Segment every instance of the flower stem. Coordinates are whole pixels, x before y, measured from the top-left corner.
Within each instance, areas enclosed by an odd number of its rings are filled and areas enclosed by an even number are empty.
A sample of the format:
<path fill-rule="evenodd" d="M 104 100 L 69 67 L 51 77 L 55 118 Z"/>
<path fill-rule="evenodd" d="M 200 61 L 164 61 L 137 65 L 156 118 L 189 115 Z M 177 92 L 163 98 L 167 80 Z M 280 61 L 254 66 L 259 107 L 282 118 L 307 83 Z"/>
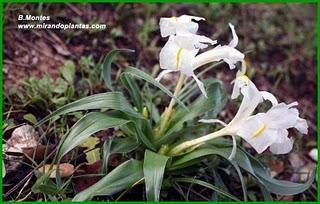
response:
<path fill-rule="evenodd" d="M 195 139 L 184 142 L 178 145 L 169 151 L 167 155 L 172 156 L 177 156 L 184 152 L 186 150 L 195 146 L 198 146 L 205 142 L 213 139 L 219 137 L 226 135 L 229 135 L 226 128 L 223 128 L 223 129 Z"/>
<path fill-rule="evenodd" d="M 173 107 L 175 104 L 175 100 L 173 97 L 170 102 L 168 108 L 167 106 L 161 117 L 162 118 L 160 124 L 159 130 L 157 134 L 156 135 L 155 139 L 160 139 L 162 136 L 168 124 L 168 122 L 172 114 Z M 185 75 L 181 73 L 177 83 L 176 88 L 175 86 L 174 96 L 177 97 L 183 85 L 185 79 Z"/>

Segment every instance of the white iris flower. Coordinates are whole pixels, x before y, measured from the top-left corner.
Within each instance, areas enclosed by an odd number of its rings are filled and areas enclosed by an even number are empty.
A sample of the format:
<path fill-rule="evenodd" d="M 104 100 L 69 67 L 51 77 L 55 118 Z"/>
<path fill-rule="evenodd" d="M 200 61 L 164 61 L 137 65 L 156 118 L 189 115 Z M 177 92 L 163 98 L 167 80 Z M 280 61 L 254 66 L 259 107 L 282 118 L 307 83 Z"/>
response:
<path fill-rule="evenodd" d="M 166 70 L 162 71 L 156 79 L 158 81 L 160 81 L 163 76 L 171 72 L 179 71 L 183 74 L 189 77 L 193 77 L 196 81 L 201 91 L 206 98 L 207 96 L 206 91 L 203 84 L 197 77 L 194 73 L 193 70 L 193 62 L 196 55 L 199 51 L 199 49 L 190 49 L 192 50 L 182 48 L 178 46 L 178 45 L 175 41 L 176 36 L 170 36 L 169 40 L 168 41 L 162 49 L 159 56 L 160 60 L 160 68 L 164 69 Z"/>
<path fill-rule="evenodd" d="M 194 73 L 194 70 L 199 67 L 210 62 L 223 60 L 228 63 L 230 68 L 233 69 L 238 61 L 242 61 L 244 57 L 243 54 L 234 48 L 238 43 L 238 38 L 235 32 L 233 24 L 229 24 L 232 32 L 233 38 L 229 44 L 224 46 L 219 45 L 213 49 L 196 56 L 200 49 L 206 48 L 209 44 L 213 45 L 218 43 L 204 36 L 195 34 L 198 29 L 198 23 L 191 21 L 193 20 L 197 21 L 206 19 L 200 17 L 185 15 L 179 17 L 165 18 L 160 18 L 160 26 L 161 36 L 164 37 L 170 36 L 167 42 L 160 52 L 159 60 L 160 62 L 160 68 L 165 70 L 160 73 L 156 79 L 157 81 L 161 80 L 163 76 L 171 72 L 179 71 L 188 77 L 193 77 L 202 93 L 207 98 L 207 94 L 203 84 Z"/>
<path fill-rule="evenodd" d="M 238 129 L 237 134 L 248 142 L 258 153 L 262 153 L 264 151 L 269 147 L 271 152 L 275 154 L 285 154 L 291 151 L 293 146 L 293 139 L 288 137 L 288 133 L 287 129 L 292 128 L 296 128 L 300 133 L 307 134 L 308 130 L 308 126 L 306 120 L 299 117 L 299 113 L 298 109 L 292 107 L 299 103 L 295 102 L 288 105 L 284 103 L 277 104 L 265 113 L 259 113 L 255 115 L 248 118 Z"/>
<path fill-rule="evenodd" d="M 245 75 L 239 75 L 234 82 L 234 87 L 232 95 L 232 98 L 237 98 L 241 91 L 243 96 L 243 100 L 237 113 L 233 120 L 226 126 L 227 132 L 233 135 L 238 135 L 244 139 L 259 153 L 261 153 L 269 147 L 271 152 L 275 154 L 285 154 L 291 151 L 293 144 L 293 139 L 288 137 L 288 133 L 287 129 L 292 128 L 296 128 L 300 133 L 307 134 L 308 125 L 305 119 L 300 118 L 298 109 L 292 107 L 299 104 L 295 102 L 288 105 L 284 103 L 278 103 L 276 98 L 271 93 L 264 91 L 259 91 L 251 80 Z M 255 110 L 259 103 L 264 100 L 268 100 L 272 103 L 272 107 L 265 113 L 259 113 L 252 116 L 253 111 Z"/>

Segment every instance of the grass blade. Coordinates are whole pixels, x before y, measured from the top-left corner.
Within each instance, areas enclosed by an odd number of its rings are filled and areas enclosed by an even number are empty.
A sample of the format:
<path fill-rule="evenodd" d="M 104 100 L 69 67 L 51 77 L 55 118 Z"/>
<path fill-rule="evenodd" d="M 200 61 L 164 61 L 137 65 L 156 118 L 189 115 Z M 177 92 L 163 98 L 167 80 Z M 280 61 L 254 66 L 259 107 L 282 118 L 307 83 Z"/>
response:
<path fill-rule="evenodd" d="M 236 201 L 240 201 L 239 199 L 227 192 L 211 184 L 204 181 L 192 178 L 175 178 L 174 181 L 177 182 L 181 182 L 195 184 L 203 186 L 223 195 L 231 199 Z"/>

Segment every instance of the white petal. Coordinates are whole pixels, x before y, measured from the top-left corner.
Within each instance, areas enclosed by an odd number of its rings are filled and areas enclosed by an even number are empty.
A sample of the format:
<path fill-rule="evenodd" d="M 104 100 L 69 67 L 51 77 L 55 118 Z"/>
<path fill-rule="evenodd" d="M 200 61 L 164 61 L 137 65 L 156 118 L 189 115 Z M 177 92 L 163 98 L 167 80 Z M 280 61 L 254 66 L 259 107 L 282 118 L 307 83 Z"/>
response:
<path fill-rule="evenodd" d="M 175 41 L 180 48 L 191 50 L 198 49 L 202 49 L 207 47 L 208 45 L 206 44 L 210 44 L 212 45 L 217 43 L 217 41 L 214 41 L 209 38 L 206 37 L 201 35 L 189 34 L 186 34 L 182 35 L 178 35 L 175 37 Z"/>
<path fill-rule="evenodd" d="M 261 93 L 264 100 L 269 100 L 272 104 L 274 106 L 278 104 L 278 102 L 275 96 L 269 92 L 265 91 L 260 91 L 260 93 Z"/>
<path fill-rule="evenodd" d="M 231 153 L 228 158 L 231 162 L 234 158 L 236 154 L 237 150 L 237 146 L 235 136 L 232 135 L 233 147 Z"/>
<path fill-rule="evenodd" d="M 231 99 L 233 99 L 237 98 L 240 94 L 240 88 L 239 83 L 235 82 L 233 88 L 232 94 L 231 95 Z"/>
<path fill-rule="evenodd" d="M 273 129 L 267 129 L 266 131 L 259 136 L 258 136 L 247 141 L 259 154 L 265 151 L 273 142 L 277 136 L 277 131 Z"/>
<path fill-rule="evenodd" d="M 299 113 L 297 109 L 295 108 L 288 108 L 288 105 L 284 104 L 286 103 L 281 103 L 274 106 L 269 110 L 266 112 L 269 122 L 268 121 L 269 125 L 272 128 L 277 128 L 286 129 L 294 127 L 295 124 L 299 117 L 298 118 Z"/>
<path fill-rule="evenodd" d="M 199 21 L 200 20 L 205 20 L 204 18 L 193 16 L 185 15 L 183 15 L 179 17 L 163 18 L 160 18 L 160 24 L 159 22 L 161 35 L 162 37 L 166 37 L 172 35 L 181 34 L 192 33 L 196 33 L 198 29 L 198 25 L 197 23 L 192 21 L 193 20 Z"/>
<path fill-rule="evenodd" d="M 234 48 L 235 47 L 237 46 L 239 39 L 238 41 L 238 37 L 235 31 L 235 30 L 234 26 L 230 23 L 229 22 L 229 26 L 232 32 L 233 39 L 230 41 L 229 46 Z"/>
<path fill-rule="evenodd" d="M 160 32 L 162 37 L 166 37 L 172 35 L 174 35 L 176 32 L 176 20 L 173 18 L 160 18 L 160 24 L 159 22 L 160 28 Z"/>
<path fill-rule="evenodd" d="M 170 37 L 169 39 L 163 48 L 161 49 L 159 57 L 160 67 L 161 69 L 176 70 L 176 56 L 180 48 L 176 45 L 174 41 L 174 37 Z"/>
<path fill-rule="evenodd" d="M 294 128 L 295 128 L 300 132 L 303 134 L 307 134 L 308 132 L 308 125 L 306 120 L 301 118 L 298 118 L 295 125 L 294 124 Z"/>
<path fill-rule="evenodd" d="M 270 146 L 270 151 L 275 154 L 286 154 L 290 152 L 292 150 L 294 141 L 293 138 L 288 138 L 288 131 L 284 129 L 280 129 L 279 131 L 278 129 L 278 136 L 277 141 L 276 141 L 271 145 Z"/>
<path fill-rule="evenodd" d="M 250 119 L 242 124 L 237 134 L 248 142 L 259 154 L 266 150 L 271 144 L 273 144 L 277 136 L 277 130 L 271 129 L 267 127 L 265 127 L 266 129 L 262 131 L 259 135 L 255 135 L 256 132 L 264 125 L 265 125 L 263 120 L 264 114 L 260 114 L 250 118 Z"/>
<path fill-rule="evenodd" d="M 261 95 L 259 91 L 256 87 L 253 82 L 249 80 L 246 76 L 239 76 L 241 77 L 237 77 L 236 81 L 240 81 L 238 82 L 239 84 L 241 80 L 245 85 L 242 86 L 240 83 L 240 91 L 244 97 L 243 98 L 240 106 L 237 113 L 230 123 L 228 124 L 234 126 L 238 126 L 250 116 L 254 111 L 260 102 L 261 100 Z"/>
<path fill-rule="evenodd" d="M 182 73 L 189 77 L 190 75 L 191 77 L 194 73 L 193 65 L 195 56 L 199 50 L 194 50 L 190 51 L 190 50 L 183 49 L 183 52 L 182 50 L 180 60 L 178 68 L 181 72 Z"/>
<path fill-rule="evenodd" d="M 161 49 L 159 57 L 160 64 L 160 68 L 175 71 L 180 71 L 190 77 L 193 73 L 193 64 L 195 56 L 199 50 L 192 50 L 192 51 L 180 48 L 175 42 L 175 37 L 171 36 L 168 41 L 162 49 Z"/>
<path fill-rule="evenodd" d="M 191 20 L 199 21 L 201 20 L 205 20 L 205 18 L 196 16 L 188 15 L 183 15 L 179 17 L 178 16 L 178 21 L 181 22 L 191 22 Z"/>
<path fill-rule="evenodd" d="M 197 84 L 203 95 L 207 98 L 208 98 L 207 95 L 205 88 L 203 84 L 197 77 L 194 73 L 192 76 L 195 80 Z"/>
<path fill-rule="evenodd" d="M 296 101 L 294 102 L 293 102 L 287 105 L 289 109 L 290 108 L 298 105 L 298 102 Z"/>
<path fill-rule="evenodd" d="M 222 59 L 226 62 L 231 70 L 235 68 L 235 66 L 233 62 L 227 58 Z"/>
<path fill-rule="evenodd" d="M 247 141 L 251 139 L 256 131 L 264 124 L 265 113 L 260 113 L 245 120 L 245 122 L 241 124 L 238 128 L 237 135 L 238 135 Z"/>
<path fill-rule="evenodd" d="M 216 123 L 220 124 L 224 126 L 226 126 L 228 125 L 224 122 L 218 119 L 201 119 L 197 122 L 206 123 Z"/>
<path fill-rule="evenodd" d="M 234 85 L 233 90 L 231 95 L 231 99 L 235 99 L 236 98 L 240 95 L 240 91 L 243 87 L 248 85 L 248 79 L 244 77 L 244 78 L 237 74 L 237 78 L 233 81 L 231 82 L 235 84 Z M 243 76 L 245 76 L 244 74 Z"/>
<path fill-rule="evenodd" d="M 160 73 L 155 79 L 155 80 L 159 82 L 163 77 L 164 76 L 169 73 L 174 71 L 172 70 L 164 70 L 161 72 Z"/>

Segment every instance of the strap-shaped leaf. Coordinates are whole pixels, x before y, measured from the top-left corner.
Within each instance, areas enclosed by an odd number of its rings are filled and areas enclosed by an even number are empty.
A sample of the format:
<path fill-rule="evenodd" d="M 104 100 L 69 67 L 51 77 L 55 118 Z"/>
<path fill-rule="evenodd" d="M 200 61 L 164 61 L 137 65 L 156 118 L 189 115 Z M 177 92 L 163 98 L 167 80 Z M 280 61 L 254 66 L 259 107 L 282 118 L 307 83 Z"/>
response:
<path fill-rule="evenodd" d="M 220 81 L 213 80 L 207 85 L 208 89 L 208 99 L 201 95 L 194 103 L 189 106 L 190 111 L 188 112 L 180 108 L 174 116 L 166 133 L 164 137 L 161 138 L 160 143 L 161 144 L 165 143 L 173 139 L 174 135 L 171 134 L 178 131 L 182 128 L 184 122 L 191 120 L 208 112 L 211 112 L 211 115 L 214 116 L 221 111 L 225 104 L 227 100 L 227 95 L 225 89 Z"/>
<path fill-rule="evenodd" d="M 130 187 L 138 181 L 143 178 L 143 165 L 141 161 L 135 160 L 129 160 L 118 166 L 96 183 L 88 188 L 77 194 L 73 199 L 73 201 L 80 201 L 91 200 L 94 196 L 111 195 L 121 191 Z"/>
<path fill-rule="evenodd" d="M 133 103 L 138 110 L 138 112 L 142 113 L 143 107 L 143 100 L 141 95 L 141 91 L 138 87 L 134 80 L 131 77 L 131 76 L 126 73 L 122 73 L 120 77 L 120 79 L 122 83 L 128 90 L 132 98 L 133 102 Z"/>
<path fill-rule="evenodd" d="M 140 70 L 133 67 L 129 67 L 124 73 L 126 73 L 134 76 L 144 80 L 150 83 L 159 88 L 165 93 L 172 98 L 174 98 L 177 103 L 182 106 L 185 110 L 190 110 L 183 104 L 184 103 L 175 96 L 165 87 L 153 78 L 153 77 L 146 73 Z"/>
<path fill-rule="evenodd" d="M 284 180 L 279 180 L 271 177 L 268 170 L 263 166 L 260 162 L 250 155 L 246 154 L 248 157 L 251 163 L 253 169 L 255 173 L 261 180 L 265 187 L 271 192 L 276 194 L 285 195 L 293 195 L 301 193 L 308 189 L 312 184 L 315 178 L 316 173 L 315 169 L 314 171 L 313 169 L 309 175 L 309 179 L 304 183 L 296 183 Z M 243 154 L 245 154 L 244 151 Z"/>
<path fill-rule="evenodd" d="M 119 54 L 121 52 L 134 52 L 134 50 L 128 49 L 115 49 L 111 51 L 106 55 L 106 56 L 102 65 L 102 68 L 103 78 L 107 87 L 108 88 L 112 91 L 114 91 L 112 84 L 111 73 L 111 66 L 113 61 L 117 54 Z"/>
<path fill-rule="evenodd" d="M 44 123 L 50 119 L 60 115 L 83 110 L 89 110 L 105 108 L 117 110 L 127 113 L 135 117 L 140 118 L 144 118 L 134 110 L 128 102 L 122 93 L 118 92 L 109 92 L 105 93 L 97 94 L 83 98 L 68 104 L 60 108 L 44 118 L 36 125 L 38 126 Z"/>
<path fill-rule="evenodd" d="M 307 182 L 303 183 L 296 183 L 288 181 L 280 180 L 272 178 L 268 171 L 260 162 L 250 155 L 245 153 L 241 148 L 238 148 L 235 156 L 233 162 L 240 166 L 243 169 L 255 177 L 259 183 L 266 187 L 267 190 L 273 193 L 283 195 L 291 195 L 298 194 L 305 191 L 310 187 L 314 180 L 315 176 L 315 171 L 312 171 L 309 178 Z M 175 169 L 185 167 L 191 165 L 198 160 L 207 156 L 214 154 L 221 156 L 227 160 L 232 150 L 232 147 L 207 147 L 209 146 L 197 149 L 185 155 L 179 157 L 173 160 L 171 164 L 171 169 Z"/>
<path fill-rule="evenodd" d="M 203 186 L 223 195 L 231 199 L 236 201 L 240 201 L 239 199 L 227 192 L 211 184 L 204 181 L 192 178 L 175 178 L 174 181 L 177 182 L 181 182 L 195 184 Z"/>
<path fill-rule="evenodd" d="M 64 139 L 60 141 L 59 148 L 57 153 L 57 157 L 58 161 L 67 153 L 75 147 L 80 144 L 93 134 L 99 131 L 114 127 L 121 126 L 131 121 L 120 118 L 109 116 L 107 113 L 93 112 L 84 116 L 75 124 L 71 127 L 70 131 L 66 134 Z"/>
<path fill-rule="evenodd" d="M 147 200 L 150 201 L 159 201 L 161 187 L 165 169 L 167 162 L 169 158 L 163 155 L 157 154 L 148 150 L 145 151 L 143 170 L 145 179 L 146 191 Z"/>
<path fill-rule="evenodd" d="M 135 149 L 139 146 L 139 142 L 138 141 L 134 139 L 129 137 L 123 138 L 119 138 L 115 137 L 117 138 L 112 138 L 104 142 L 102 150 L 103 150 L 103 159 L 102 172 L 107 172 L 107 166 L 109 159 L 110 155 L 117 153 L 127 153 L 134 150 Z"/>

